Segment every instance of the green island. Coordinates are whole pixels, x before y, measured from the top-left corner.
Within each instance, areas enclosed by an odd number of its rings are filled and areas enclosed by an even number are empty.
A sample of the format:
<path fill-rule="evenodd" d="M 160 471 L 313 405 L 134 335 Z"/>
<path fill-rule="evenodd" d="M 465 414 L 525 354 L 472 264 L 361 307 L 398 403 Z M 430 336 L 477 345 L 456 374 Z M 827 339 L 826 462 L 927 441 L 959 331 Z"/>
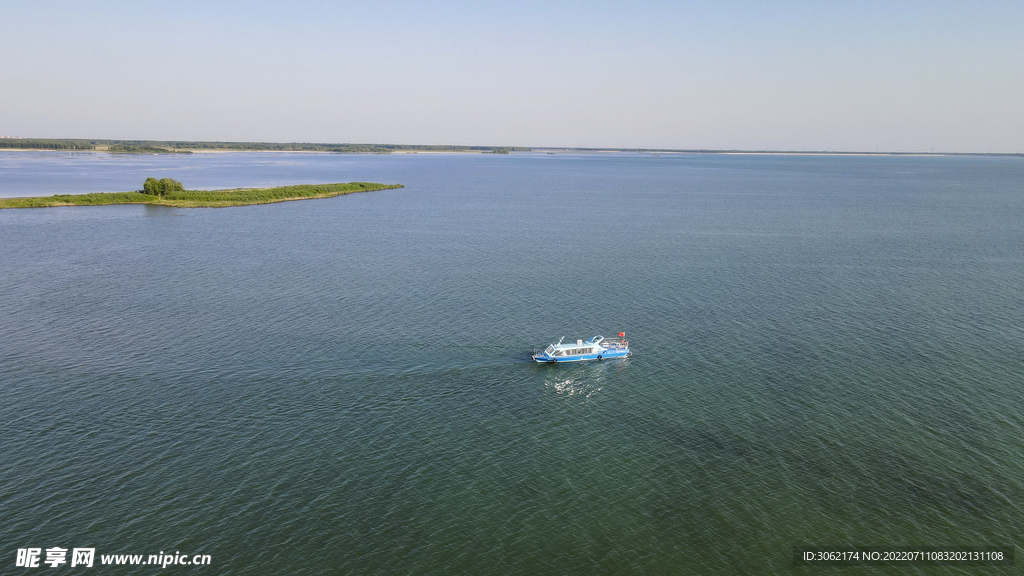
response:
<path fill-rule="evenodd" d="M 354 193 L 400 188 L 402 184 L 387 184 L 360 182 L 285 186 L 270 188 L 252 188 L 217 190 L 185 190 L 180 182 L 167 178 L 160 180 L 148 178 L 142 191 L 80 194 L 60 194 L 42 197 L 0 198 L 0 209 L 11 208 L 33 208 L 67 206 L 92 206 L 118 204 L 144 204 L 187 208 L 210 207 L 223 207 L 273 203 L 296 200 L 326 198 Z"/>

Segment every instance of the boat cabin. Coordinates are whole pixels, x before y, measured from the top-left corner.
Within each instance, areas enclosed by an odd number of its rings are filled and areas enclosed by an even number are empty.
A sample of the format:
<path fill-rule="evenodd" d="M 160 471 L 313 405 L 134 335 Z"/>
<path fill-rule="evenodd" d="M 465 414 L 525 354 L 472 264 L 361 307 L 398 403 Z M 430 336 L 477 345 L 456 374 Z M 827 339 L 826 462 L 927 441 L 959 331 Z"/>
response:
<path fill-rule="evenodd" d="M 563 343 L 564 337 L 554 344 L 549 345 L 542 353 L 535 353 L 532 358 L 539 362 L 578 361 L 587 360 L 601 360 L 606 357 L 623 357 L 629 355 L 628 343 L 621 338 L 606 339 L 599 335 L 591 338 L 585 342 L 577 339 L 575 343 Z"/>

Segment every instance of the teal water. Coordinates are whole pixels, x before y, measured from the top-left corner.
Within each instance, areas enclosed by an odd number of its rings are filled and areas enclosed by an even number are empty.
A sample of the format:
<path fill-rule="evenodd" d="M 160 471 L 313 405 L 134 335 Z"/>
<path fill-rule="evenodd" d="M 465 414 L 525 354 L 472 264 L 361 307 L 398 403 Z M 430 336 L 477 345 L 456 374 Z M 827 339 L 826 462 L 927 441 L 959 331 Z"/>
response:
<path fill-rule="evenodd" d="M 238 154 L 118 158 L 94 154 L 0 153 L 0 196 L 134 189 L 146 175 L 172 176 L 195 188 L 357 180 L 402 183 L 407 188 L 312 201 L 223 209 L 121 206 L 0 211 L 0 572 L 13 571 L 17 547 L 95 547 L 98 554 L 210 553 L 213 567 L 167 571 L 225 574 L 643 574 L 878 573 L 878 568 L 793 568 L 793 545 L 1022 545 L 1024 490 L 1024 161 L 984 158 L 573 155 L 410 155 Z M 634 358 L 581 365 L 535 365 L 528 354 L 563 335 L 575 338 L 626 331 Z M 918 568 L 900 573 L 1012 573 L 1013 568 Z M 152 573 L 155 567 L 118 568 L 117 574 Z"/>

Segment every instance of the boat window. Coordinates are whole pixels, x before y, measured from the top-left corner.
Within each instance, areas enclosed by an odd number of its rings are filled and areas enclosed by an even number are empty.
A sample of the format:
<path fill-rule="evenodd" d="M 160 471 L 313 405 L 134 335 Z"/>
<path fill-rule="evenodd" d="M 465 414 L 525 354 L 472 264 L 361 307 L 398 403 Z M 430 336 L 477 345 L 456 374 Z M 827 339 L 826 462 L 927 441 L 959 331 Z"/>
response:
<path fill-rule="evenodd" d="M 577 348 L 575 349 L 568 349 L 564 350 L 565 355 L 578 355 L 589 354 L 593 353 L 594 349 L 592 348 Z"/>
<path fill-rule="evenodd" d="M 553 345 L 549 345 L 545 350 L 545 353 L 549 355 L 553 352 L 554 348 L 554 346 Z"/>

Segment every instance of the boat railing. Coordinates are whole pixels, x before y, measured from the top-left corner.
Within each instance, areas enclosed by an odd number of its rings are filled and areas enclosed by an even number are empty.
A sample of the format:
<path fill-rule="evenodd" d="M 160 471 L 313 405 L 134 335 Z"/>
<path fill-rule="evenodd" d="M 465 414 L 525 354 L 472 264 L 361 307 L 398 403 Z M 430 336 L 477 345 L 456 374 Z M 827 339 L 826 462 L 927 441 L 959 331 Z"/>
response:
<path fill-rule="evenodd" d="M 624 348 L 628 347 L 628 342 L 624 340 L 617 338 L 607 338 L 602 341 L 600 345 L 606 348 Z"/>

